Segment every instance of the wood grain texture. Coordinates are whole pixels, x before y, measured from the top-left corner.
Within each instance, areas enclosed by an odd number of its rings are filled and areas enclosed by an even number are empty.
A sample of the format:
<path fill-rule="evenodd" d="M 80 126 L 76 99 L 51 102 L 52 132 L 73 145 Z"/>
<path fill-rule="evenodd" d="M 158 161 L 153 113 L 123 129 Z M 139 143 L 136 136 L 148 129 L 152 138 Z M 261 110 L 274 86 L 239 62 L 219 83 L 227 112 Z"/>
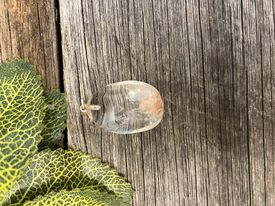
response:
<path fill-rule="evenodd" d="M 62 84 L 60 80 L 60 71 L 58 58 L 58 54 L 56 20 L 55 0 L 46 1 L 32 0 L 0 0 L 0 62 L 18 57 L 28 59 L 32 64 L 36 65 L 39 74 L 41 75 L 44 85 L 50 89 L 55 88 L 59 88 Z"/>
<path fill-rule="evenodd" d="M 60 11 L 64 73 L 64 84 L 69 103 L 68 114 L 68 144 L 70 148 L 84 151 L 100 157 L 110 163 L 131 181 L 136 191 L 132 205 L 172 206 L 193 205 L 234 205 L 273 206 L 275 201 L 275 154 L 274 119 L 275 35 L 274 37 L 275 4 L 269 0 L 245 0 L 241 1 L 229 0 L 220 1 L 210 0 L 139 0 L 78 0 L 74 1 L 59 0 Z M 81 98 L 86 100 L 97 90 L 107 84 L 129 79 L 145 81 L 158 88 L 163 97 L 165 106 L 165 116 L 160 126 L 148 132 L 134 135 L 115 135 L 95 127 L 86 116 L 81 115 L 79 110 Z"/>

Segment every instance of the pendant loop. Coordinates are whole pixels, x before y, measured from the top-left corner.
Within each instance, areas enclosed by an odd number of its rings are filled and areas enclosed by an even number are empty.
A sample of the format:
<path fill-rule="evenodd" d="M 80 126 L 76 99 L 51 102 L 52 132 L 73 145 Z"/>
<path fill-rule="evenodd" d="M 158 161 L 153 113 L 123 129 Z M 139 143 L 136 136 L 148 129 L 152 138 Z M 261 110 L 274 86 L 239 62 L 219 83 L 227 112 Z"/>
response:
<path fill-rule="evenodd" d="M 93 119 L 92 111 L 97 111 L 101 109 L 101 106 L 99 105 L 94 105 L 90 104 L 90 100 L 88 104 L 84 104 L 84 102 L 81 98 L 81 103 L 80 110 L 81 112 L 87 114 L 92 121 L 93 121 L 94 117 Z"/>
<path fill-rule="evenodd" d="M 82 103 L 80 107 L 80 111 L 84 113 L 86 113 L 88 111 L 97 111 L 101 109 L 101 106 L 99 105 L 94 105 L 84 104 Z"/>

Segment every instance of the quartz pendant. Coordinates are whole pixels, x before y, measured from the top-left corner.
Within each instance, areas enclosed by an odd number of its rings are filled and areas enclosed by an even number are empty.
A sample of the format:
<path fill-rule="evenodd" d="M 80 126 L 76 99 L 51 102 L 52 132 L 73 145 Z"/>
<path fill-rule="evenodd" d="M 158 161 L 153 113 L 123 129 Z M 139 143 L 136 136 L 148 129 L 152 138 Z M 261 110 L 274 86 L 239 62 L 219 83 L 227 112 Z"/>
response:
<path fill-rule="evenodd" d="M 101 127 L 111 132 L 123 134 L 128 134 L 141 132 L 149 130 L 158 125 L 162 119 L 164 111 L 164 107 L 162 99 L 157 89 L 146 83 L 138 81 L 124 81 L 108 85 L 99 91 L 91 98 L 87 104 L 82 106 L 82 111 L 87 113 L 92 120 Z"/>

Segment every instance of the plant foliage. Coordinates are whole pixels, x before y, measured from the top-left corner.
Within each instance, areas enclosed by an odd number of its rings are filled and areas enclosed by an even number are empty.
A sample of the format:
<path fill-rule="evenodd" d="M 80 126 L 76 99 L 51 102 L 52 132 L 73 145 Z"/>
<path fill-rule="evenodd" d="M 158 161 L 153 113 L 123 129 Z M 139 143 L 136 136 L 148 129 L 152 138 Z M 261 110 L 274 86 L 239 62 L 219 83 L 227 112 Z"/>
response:
<path fill-rule="evenodd" d="M 24 168 L 28 165 L 28 160 L 37 150 L 37 146 L 41 139 L 41 132 L 43 127 L 42 123 L 44 115 L 45 105 L 41 84 L 35 73 L 34 67 L 20 60 L 6 63 L 0 65 L 0 144 L 0 203 L 5 194 L 14 184 L 18 180 L 22 173 Z"/>
<path fill-rule="evenodd" d="M 26 61 L 17 59 L 0 65 L 0 179 L 0 205 L 85 205 L 106 206 L 110 205 L 117 206 L 131 204 L 132 196 L 133 191 L 130 184 L 106 163 L 102 163 L 100 159 L 91 157 L 79 151 L 67 151 L 61 148 L 63 140 L 63 132 L 66 127 L 66 107 L 65 98 L 63 94 L 57 91 L 44 91 L 41 85 L 40 78 L 36 75 L 34 67 Z"/>
<path fill-rule="evenodd" d="M 80 190 L 66 191 L 62 190 L 64 191 L 56 192 L 52 192 L 45 196 L 39 196 L 32 201 L 29 201 L 24 204 L 24 206 L 41 206 L 39 205 L 56 206 L 73 205 L 77 206 L 81 205 L 100 206 L 126 206 L 126 204 L 120 201 L 115 195 L 97 191 L 86 190 L 82 191 Z"/>
<path fill-rule="evenodd" d="M 56 149 L 63 146 L 63 136 L 64 138 L 63 131 L 65 130 L 66 126 L 65 122 L 66 118 L 66 108 L 65 97 L 63 94 L 56 90 L 52 91 L 45 90 L 44 93 L 45 101 L 47 105 L 45 117 L 43 120 L 43 123 L 44 127 L 41 134 L 43 138 L 39 145 L 39 149 L 42 150 L 46 148 Z"/>

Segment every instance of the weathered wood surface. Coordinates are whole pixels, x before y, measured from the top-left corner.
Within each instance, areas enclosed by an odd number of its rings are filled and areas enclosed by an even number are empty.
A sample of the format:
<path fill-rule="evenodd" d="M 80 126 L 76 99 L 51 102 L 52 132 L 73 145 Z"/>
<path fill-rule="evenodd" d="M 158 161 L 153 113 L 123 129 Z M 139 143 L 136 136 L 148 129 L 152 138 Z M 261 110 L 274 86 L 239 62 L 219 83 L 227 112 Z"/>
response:
<path fill-rule="evenodd" d="M 101 157 L 113 165 L 132 182 L 135 189 L 134 205 L 275 205 L 275 160 L 274 151 L 275 147 L 273 130 L 274 124 L 274 79 L 275 75 L 274 6 L 272 1 L 237 1 L 233 0 L 217 1 L 199 0 L 125 1 L 111 0 L 95 1 L 82 0 L 72 1 L 60 1 L 60 7 L 65 88 L 70 103 L 68 121 L 69 146 L 74 149 L 80 149 Z M 85 117 L 81 116 L 79 110 L 80 98 L 86 99 L 101 86 L 126 79 L 136 79 L 150 83 L 160 89 L 165 102 L 165 116 L 161 125 L 154 130 L 143 134 L 126 136 L 110 134 L 97 128 Z"/>
<path fill-rule="evenodd" d="M 274 6 L 272 1 L 236 1 L 232 0 L 220 1 L 197 0 L 129 1 L 92 1 L 84 0 L 70 1 L 60 1 L 60 7 L 65 88 L 70 103 L 68 121 L 69 146 L 74 149 L 80 149 L 101 157 L 113 165 L 133 183 L 135 190 L 134 205 L 275 205 L 275 160 L 274 151 L 275 147 L 273 130 L 274 122 L 274 79 L 275 75 Z M 101 86 L 126 79 L 135 79 L 148 82 L 157 87 L 163 95 L 166 113 L 162 124 L 154 130 L 143 134 L 126 136 L 110 134 L 95 127 L 86 117 L 82 117 L 79 111 L 80 99 L 86 99 Z"/>
<path fill-rule="evenodd" d="M 57 18 L 56 13 L 56 4 L 54 0 L 45 1 L 33 0 L 0 0 L 0 60 L 1 62 L 15 58 L 19 58 L 19 57 L 28 59 L 32 64 L 36 65 L 45 85 L 51 89 L 61 88 L 62 84 L 60 80 L 61 74 L 60 64 L 58 52 L 58 43 L 57 26 L 56 22 Z"/>
<path fill-rule="evenodd" d="M 135 206 L 147 205 L 151 206 L 216 205 L 222 206 L 227 205 L 272 206 L 275 202 L 275 143 L 274 126 L 275 59 L 275 3 L 270 0 L 245 0 L 241 1 L 229 0 L 220 1 L 216 0 L 138 0 L 73 0 L 48 1 L 28 0 L 0 0 L 0 61 L 16 57 L 25 57 L 38 66 L 39 71 L 46 85 L 51 88 L 63 86 L 60 77 L 63 73 L 65 91 L 68 98 L 68 144 L 70 148 L 88 152 L 109 162 L 132 182 L 136 191 L 133 202 Z M 114 135 L 95 127 L 87 117 L 81 115 L 79 109 L 81 98 L 87 100 L 93 92 L 109 83 L 129 79 L 134 79 L 147 82 L 158 88 L 163 96 L 165 104 L 165 116 L 160 126 L 150 132 L 134 135 Z M 62 56 L 63 66 L 59 60 L 61 53 L 59 32 L 62 36 Z M 59 30 L 58 13 L 60 13 L 61 31 Z"/>

